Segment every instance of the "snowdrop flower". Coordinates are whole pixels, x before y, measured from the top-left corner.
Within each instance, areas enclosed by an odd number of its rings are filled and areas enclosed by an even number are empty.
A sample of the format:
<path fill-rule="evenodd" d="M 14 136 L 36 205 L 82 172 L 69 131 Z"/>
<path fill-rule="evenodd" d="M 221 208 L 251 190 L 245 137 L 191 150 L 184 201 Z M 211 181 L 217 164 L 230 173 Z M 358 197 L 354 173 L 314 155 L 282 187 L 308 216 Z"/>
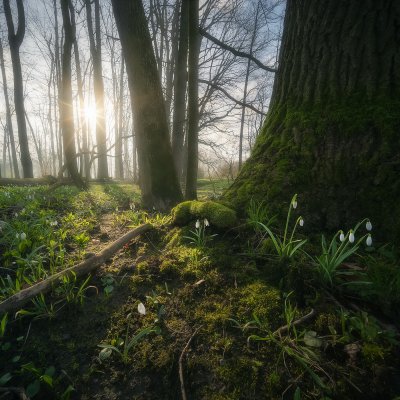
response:
<path fill-rule="evenodd" d="M 350 243 L 354 243 L 355 239 L 355 237 L 353 231 L 350 231 L 349 237 L 349 241 Z"/>
<path fill-rule="evenodd" d="M 295 200 L 292 202 L 292 206 L 294 210 L 295 209 L 297 208 L 297 200 Z"/>
<path fill-rule="evenodd" d="M 23 240 L 27 239 L 26 238 L 26 235 L 23 231 L 20 235 L 20 239 Z"/>
<path fill-rule="evenodd" d="M 200 222 L 198 219 L 195 224 L 196 229 L 199 229 L 200 227 Z"/>
<path fill-rule="evenodd" d="M 204 225 L 205 227 L 209 227 L 210 226 L 209 222 L 205 217 L 204 221 Z"/>
<path fill-rule="evenodd" d="M 373 230 L 372 229 L 372 225 L 370 221 L 368 220 L 366 223 L 366 229 L 369 231 Z"/>
<path fill-rule="evenodd" d="M 147 314 L 146 313 L 146 309 L 143 303 L 139 302 L 141 303 L 139 303 L 137 308 L 139 313 L 143 315 Z"/>
<path fill-rule="evenodd" d="M 371 246 L 372 244 L 372 238 L 370 234 L 369 234 L 366 240 L 366 244 L 367 246 Z"/>
<path fill-rule="evenodd" d="M 17 218 L 18 217 L 18 213 L 16 211 L 14 214 L 15 218 Z"/>
<path fill-rule="evenodd" d="M 299 224 L 302 228 L 304 225 L 304 219 L 301 217 L 299 220 Z"/>
<path fill-rule="evenodd" d="M 343 232 L 344 231 L 340 231 L 340 235 L 339 238 L 342 243 L 345 239 L 345 236 Z"/>
<path fill-rule="evenodd" d="M 21 236 L 17 233 L 15 237 L 17 238 L 15 239 L 19 239 L 20 237 Z"/>

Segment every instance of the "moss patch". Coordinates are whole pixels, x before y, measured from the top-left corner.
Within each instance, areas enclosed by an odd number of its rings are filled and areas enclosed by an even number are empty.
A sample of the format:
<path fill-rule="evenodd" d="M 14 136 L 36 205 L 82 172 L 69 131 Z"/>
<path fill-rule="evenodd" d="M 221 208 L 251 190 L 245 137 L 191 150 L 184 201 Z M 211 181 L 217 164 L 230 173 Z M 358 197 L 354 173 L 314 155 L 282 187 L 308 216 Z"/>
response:
<path fill-rule="evenodd" d="M 200 219 L 207 218 L 211 225 L 220 228 L 229 228 L 235 226 L 237 219 L 235 211 L 222 204 L 212 201 L 187 201 L 179 204 L 172 210 L 173 222 L 179 225 L 185 225 L 196 219 Z"/>

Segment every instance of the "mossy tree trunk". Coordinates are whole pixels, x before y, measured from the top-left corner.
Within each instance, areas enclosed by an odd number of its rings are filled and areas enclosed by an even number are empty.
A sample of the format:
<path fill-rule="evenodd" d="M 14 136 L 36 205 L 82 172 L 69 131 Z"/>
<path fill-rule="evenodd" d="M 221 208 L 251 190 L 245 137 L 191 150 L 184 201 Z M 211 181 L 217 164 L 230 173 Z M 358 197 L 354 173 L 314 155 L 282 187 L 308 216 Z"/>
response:
<path fill-rule="evenodd" d="M 124 1 L 112 0 L 113 9 L 123 51 L 126 67 L 131 98 L 131 102 L 134 119 L 134 129 L 137 142 L 139 169 L 139 182 L 142 193 L 142 199 L 144 206 L 160 209 L 168 209 L 183 199 L 173 161 L 171 146 L 169 140 L 169 130 L 162 90 L 143 5 L 141 0 Z"/>
<path fill-rule="evenodd" d="M 275 210 L 282 209 L 282 204 L 289 201 L 293 193 L 299 193 L 299 209 L 308 217 L 308 226 L 329 229 L 348 228 L 362 217 L 368 217 L 385 231 L 384 239 L 390 239 L 389 235 L 399 233 L 400 223 L 400 58 L 400 2 L 385 0 L 346 1 L 288 0 L 280 57 L 280 66 L 276 76 L 269 112 L 252 154 L 226 196 L 242 208 L 252 198 L 268 201 Z"/>

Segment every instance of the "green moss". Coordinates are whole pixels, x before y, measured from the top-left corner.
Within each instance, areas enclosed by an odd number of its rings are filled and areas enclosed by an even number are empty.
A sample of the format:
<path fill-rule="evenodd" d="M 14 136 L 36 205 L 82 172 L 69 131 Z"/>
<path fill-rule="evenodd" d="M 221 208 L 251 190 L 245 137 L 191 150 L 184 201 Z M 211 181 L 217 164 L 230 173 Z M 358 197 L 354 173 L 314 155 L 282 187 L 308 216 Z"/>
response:
<path fill-rule="evenodd" d="M 400 196 L 399 173 L 396 162 L 400 145 L 400 100 L 381 96 L 369 101 L 368 96 L 358 95 L 345 98 L 335 102 L 328 99 L 321 103 L 296 107 L 290 106 L 290 102 L 271 109 L 265 124 L 259 136 L 251 157 L 244 165 L 238 178 L 225 194 L 225 198 L 233 203 L 237 210 L 244 210 L 250 199 L 267 201 L 272 212 L 280 216 L 286 212 L 286 205 L 294 193 L 299 193 L 299 209 L 307 219 L 307 227 L 311 229 L 324 229 L 335 230 L 353 225 L 362 218 L 369 217 L 376 225 L 382 238 L 392 240 L 400 237 L 400 222 L 393 224 L 394 220 L 400 221 L 400 207 L 397 200 Z M 377 199 L 384 199 L 384 207 Z"/>
<path fill-rule="evenodd" d="M 177 205 L 172 211 L 174 224 L 183 225 L 188 224 L 191 220 L 207 218 L 210 224 L 218 228 L 227 228 L 235 226 L 237 219 L 235 211 L 222 204 L 212 201 L 187 201 Z"/>

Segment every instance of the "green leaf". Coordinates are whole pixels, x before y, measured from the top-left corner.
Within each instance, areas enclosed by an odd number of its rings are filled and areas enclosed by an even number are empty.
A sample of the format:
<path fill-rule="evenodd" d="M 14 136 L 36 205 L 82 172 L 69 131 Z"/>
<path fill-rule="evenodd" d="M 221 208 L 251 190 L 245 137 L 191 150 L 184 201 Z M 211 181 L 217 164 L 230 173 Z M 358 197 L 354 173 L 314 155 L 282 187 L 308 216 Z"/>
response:
<path fill-rule="evenodd" d="M 20 355 L 16 355 L 18 356 L 14 356 L 12 359 L 12 362 L 15 363 L 19 361 L 21 357 Z"/>
<path fill-rule="evenodd" d="M 53 377 L 55 373 L 55 367 L 53 366 L 48 367 L 45 371 L 45 375 L 47 375 L 51 377 Z"/>
<path fill-rule="evenodd" d="M 11 380 L 12 376 L 9 372 L 5 374 L 0 377 L 0 386 L 4 386 L 7 382 Z"/>
<path fill-rule="evenodd" d="M 307 346 L 318 348 L 322 346 L 322 340 L 317 337 L 317 333 L 314 331 L 307 331 L 304 335 L 304 341 Z"/>
<path fill-rule="evenodd" d="M 40 382 L 39 380 L 35 380 L 35 381 L 28 385 L 28 386 L 26 389 L 26 395 L 29 397 L 33 397 L 39 392 L 40 388 Z"/>

